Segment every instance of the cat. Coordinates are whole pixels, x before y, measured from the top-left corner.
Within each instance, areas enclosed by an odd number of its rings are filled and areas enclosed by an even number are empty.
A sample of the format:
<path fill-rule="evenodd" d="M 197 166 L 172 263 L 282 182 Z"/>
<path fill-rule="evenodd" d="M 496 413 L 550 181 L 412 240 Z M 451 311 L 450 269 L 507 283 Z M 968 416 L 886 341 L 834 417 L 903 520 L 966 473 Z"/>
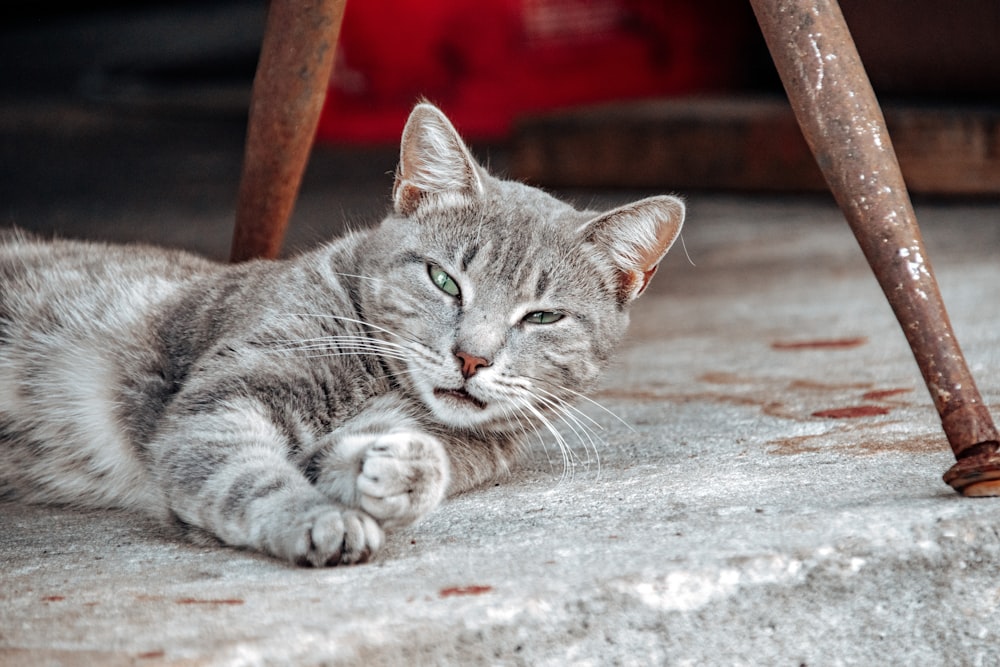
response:
<path fill-rule="evenodd" d="M 414 106 L 403 132 L 390 212 L 381 223 L 289 259 L 224 265 L 177 250 L 44 239 L 11 229 L 0 232 L 0 499 L 142 512 L 199 535 L 305 566 L 363 563 L 380 550 L 387 529 L 413 524 L 450 495 L 504 477 L 522 454 L 528 434 L 546 428 L 596 381 L 625 333 L 630 303 L 643 292 L 684 223 L 684 203 L 673 196 L 654 196 L 604 213 L 581 211 L 533 187 L 491 176 L 474 158 L 446 116 L 426 101 Z"/>

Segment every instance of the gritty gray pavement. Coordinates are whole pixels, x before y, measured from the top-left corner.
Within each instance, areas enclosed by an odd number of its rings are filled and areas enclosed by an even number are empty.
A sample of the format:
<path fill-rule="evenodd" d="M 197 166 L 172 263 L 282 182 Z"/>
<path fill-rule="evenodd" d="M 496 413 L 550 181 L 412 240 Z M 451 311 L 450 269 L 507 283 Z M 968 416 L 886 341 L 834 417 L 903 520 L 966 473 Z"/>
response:
<path fill-rule="evenodd" d="M 369 565 L 323 570 L 298 569 L 246 552 L 186 544 L 142 518 L 111 512 L 77 512 L 0 503 L 0 665 L 51 665 L 994 665 L 1000 663 L 1000 581 L 995 574 L 1000 557 L 999 499 L 960 499 L 939 478 L 953 462 L 931 402 L 898 326 L 839 214 L 826 199 L 763 199 L 692 195 L 684 250 L 678 245 L 635 310 L 631 339 L 595 399 L 602 407 L 580 405 L 594 421 L 594 435 L 563 428 L 575 458 L 566 464 L 550 441 L 538 443 L 526 465 L 507 482 L 453 498 L 422 524 L 391 534 L 386 549 Z M 958 336 L 988 404 L 1000 415 L 1000 205 L 935 203 L 917 207 L 928 246 Z M 305 194 L 317 211 L 337 208 L 321 194 Z"/>

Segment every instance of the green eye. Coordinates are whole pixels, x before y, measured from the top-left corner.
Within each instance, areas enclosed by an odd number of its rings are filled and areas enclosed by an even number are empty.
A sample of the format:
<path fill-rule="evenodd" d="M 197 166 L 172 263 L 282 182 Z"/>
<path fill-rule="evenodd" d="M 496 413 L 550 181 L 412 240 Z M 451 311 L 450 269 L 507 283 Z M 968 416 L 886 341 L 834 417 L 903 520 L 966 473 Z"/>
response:
<path fill-rule="evenodd" d="M 428 264 L 428 274 L 434 284 L 445 293 L 453 297 L 459 297 L 461 292 L 455 280 L 439 266 L 435 264 Z"/>
<path fill-rule="evenodd" d="M 560 321 L 565 316 L 561 313 L 550 311 L 537 311 L 528 314 L 524 318 L 524 322 L 532 324 L 551 324 Z"/>

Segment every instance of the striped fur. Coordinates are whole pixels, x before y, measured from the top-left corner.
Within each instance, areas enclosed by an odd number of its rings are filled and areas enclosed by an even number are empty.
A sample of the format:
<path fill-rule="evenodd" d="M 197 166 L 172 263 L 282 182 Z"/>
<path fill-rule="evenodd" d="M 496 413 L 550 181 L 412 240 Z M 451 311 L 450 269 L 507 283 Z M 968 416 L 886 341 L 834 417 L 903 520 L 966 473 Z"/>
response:
<path fill-rule="evenodd" d="M 413 523 L 436 507 L 445 496 L 503 476 L 516 461 L 528 437 L 562 424 L 575 431 L 583 427 L 571 402 L 595 382 L 624 333 L 636 275 L 652 272 L 681 226 L 684 205 L 670 197 L 655 197 L 605 215 L 577 210 L 528 186 L 493 178 L 474 162 L 447 119 L 429 104 L 416 107 L 404 133 L 393 211 L 375 228 L 357 232 L 292 259 L 224 266 L 173 250 L 39 239 L 12 231 L 0 232 L 0 497 L 30 502 L 130 509 L 179 523 L 232 545 L 315 566 L 365 561 L 379 549 L 386 529 Z"/>

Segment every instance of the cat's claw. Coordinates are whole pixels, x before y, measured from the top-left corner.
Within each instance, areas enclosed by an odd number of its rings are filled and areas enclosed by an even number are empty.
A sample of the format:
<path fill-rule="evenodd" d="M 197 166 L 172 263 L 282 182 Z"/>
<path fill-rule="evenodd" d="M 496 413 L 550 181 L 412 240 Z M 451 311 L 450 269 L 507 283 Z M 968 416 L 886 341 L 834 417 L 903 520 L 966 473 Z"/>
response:
<path fill-rule="evenodd" d="M 383 527 L 396 527 L 410 525 L 437 507 L 444 498 L 449 479 L 450 467 L 444 447 L 437 438 L 418 431 L 398 430 L 376 437 L 364 451 L 356 484 L 360 508 L 377 519 Z"/>
<path fill-rule="evenodd" d="M 380 549 L 384 540 L 384 534 L 380 526 L 371 516 L 356 510 L 322 507 L 310 512 L 289 530 L 290 544 L 286 542 L 286 549 L 278 548 L 279 554 L 299 565 L 318 567 L 355 564 L 367 561 Z"/>

